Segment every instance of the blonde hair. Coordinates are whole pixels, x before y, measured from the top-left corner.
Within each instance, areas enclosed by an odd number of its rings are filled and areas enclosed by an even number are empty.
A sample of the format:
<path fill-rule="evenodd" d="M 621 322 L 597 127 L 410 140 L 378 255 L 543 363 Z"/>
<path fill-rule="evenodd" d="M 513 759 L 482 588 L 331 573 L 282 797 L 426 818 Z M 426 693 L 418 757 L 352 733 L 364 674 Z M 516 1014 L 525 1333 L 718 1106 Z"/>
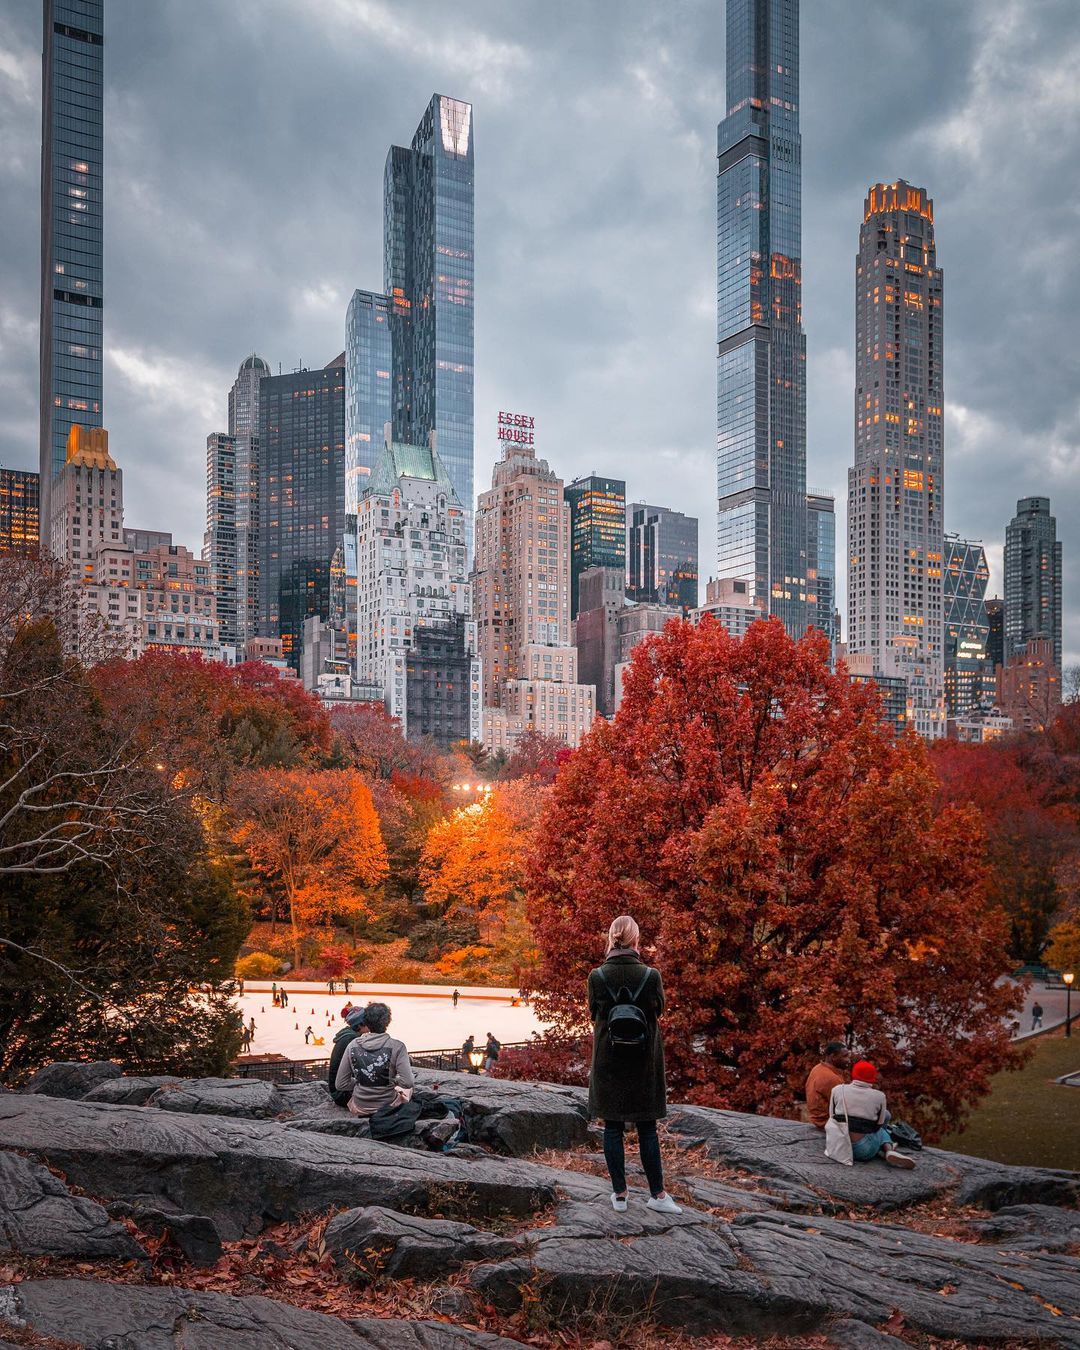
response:
<path fill-rule="evenodd" d="M 640 933 L 639 926 L 630 915 L 622 915 L 613 920 L 609 928 L 607 949 L 608 955 L 616 947 L 637 949 L 640 939 Z"/>

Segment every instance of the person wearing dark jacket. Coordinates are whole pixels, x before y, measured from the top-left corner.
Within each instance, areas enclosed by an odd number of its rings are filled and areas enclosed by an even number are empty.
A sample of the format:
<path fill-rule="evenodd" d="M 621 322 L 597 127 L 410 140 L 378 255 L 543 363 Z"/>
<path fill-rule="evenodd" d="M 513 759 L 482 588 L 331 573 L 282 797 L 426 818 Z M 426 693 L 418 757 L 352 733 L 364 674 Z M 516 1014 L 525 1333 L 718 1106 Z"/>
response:
<path fill-rule="evenodd" d="M 589 1088 L 589 1117 L 604 1120 L 604 1152 L 612 1184 L 611 1204 L 618 1213 L 627 1210 L 624 1133 L 626 1123 L 635 1123 L 642 1164 L 651 1192 L 647 1207 L 666 1213 L 681 1213 L 681 1209 L 664 1189 L 661 1152 L 655 1123 L 666 1115 L 666 1079 L 662 1038 L 658 1022 L 665 1005 L 661 972 L 648 968 L 639 955 L 640 928 L 630 916 L 620 916 L 610 925 L 605 963 L 590 973 L 588 984 L 589 1009 L 594 1028 Z M 618 1046 L 609 1037 L 609 1017 L 615 1005 L 632 1000 L 645 1018 L 644 1043 L 638 1046 Z"/>
<path fill-rule="evenodd" d="M 336 1105 L 347 1106 L 352 1089 L 339 1091 L 334 1087 L 341 1061 L 349 1046 L 365 1029 L 365 1009 L 357 1006 L 346 1005 L 342 1012 L 346 1025 L 335 1035 L 327 1076 L 330 1091 Z"/>

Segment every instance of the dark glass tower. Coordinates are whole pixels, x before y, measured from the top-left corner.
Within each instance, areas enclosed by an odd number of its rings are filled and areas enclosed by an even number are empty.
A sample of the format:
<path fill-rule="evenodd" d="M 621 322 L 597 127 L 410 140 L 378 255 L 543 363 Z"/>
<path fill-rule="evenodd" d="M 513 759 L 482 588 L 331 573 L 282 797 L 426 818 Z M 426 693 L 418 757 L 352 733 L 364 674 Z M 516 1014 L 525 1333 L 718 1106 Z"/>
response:
<path fill-rule="evenodd" d="M 330 612 L 332 559 L 344 532 L 344 473 L 345 373 L 343 356 L 324 368 L 262 378 L 259 388 L 259 481 L 258 504 L 259 521 L 258 636 L 281 637 L 286 660 L 299 670 L 304 619 L 313 614 L 328 620 Z"/>
<path fill-rule="evenodd" d="M 0 466 L 0 555 L 33 556 L 39 548 L 39 475 L 35 471 L 7 469 Z"/>
<path fill-rule="evenodd" d="M 473 501 L 474 277 L 474 171 L 471 104 L 441 95 L 434 95 L 408 148 L 392 146 L 386 160 L 384 191 L 384 288 L 390 305 L 392 346 L 391 404 L 394 440 L 425 445 L 432 430 L 436 431 L 438 453 L 468 514 L 471 529 Z"/>
<path fill-rule="evenodd" d="M 955 718 L 978 708 L 993 707 L 996 687 L 994 668 L 989 649 L 990 623 L 985 596 L 990 572 L 982 542 L 965 540 L 955 535 L 946 535 L 944 541 L 944 574 L 945 655 L 944 684 L 948 717 Z"/>
<path fill-rule="evenodd" d="M 840 638 L 836 601 L 835 501 L 833 497 L 826 494 L 810 493 L 807 498 L 808 576 L 808 621 L 829 638 L 834 647 Z"/>
<path fill-rule="evenodd" d="M 1050 500 L 1046 497 L 1030 497 L 1018 500 L 1016 515 L 1006 528 L 1004 559 L 1004 654 L 1006 662 L 1024 652 L 1026 643 L 1033 639 L 1049 639 L 1053 645 L 1054 660 L 1060 673 L 1062 660 L 1062 545 L 1056 534 L 1056 518 L 1050 513 Z"/>
<path fill-rule="evenodd" d="M 625 572 L 626 562 L 626 519 L 625 482 L 593 474 L 576 480 L 564 488 L 564 498 L 571 509 L 571 619 L 576 618 L 579 606 L 578 586 L 581 574 L 592 567 L 617 568 Z"/>
<path fill-rule="evenodd" d="M 358 289 L 353 294 L 346 317 L 346 450 L 345 489 L 347 513 L 355 514 L 369 477 L 382 451 L 385 425 L 392 420 L 391 383 L 392 365 L 390 306 L 386 296 Z"/>
<path fill-rule="evenodd" d="M 103 0 L 43 0 L 40 364 L 40 475 L 43 539 L 49 539 L 49 487 L 65 463 L 68 433 L 72 424 L 102 427 L 103 185 Z"/>
<path fill-rule="evenodd" d="M 680 512 L 643 503 L 632 503 L 627 508 L 627 559 L 626 594 L 633 601 L 665 605 L 682 609 L 684 613 L 696 606 L 698 601 L 698 520 Z"/>
<path fill-rule="evenodd" d="M 728 112 L 718 131 L 717 263 L 717 422 L 718 578 L 743 578 L 794 636 L 801 636 L 808 625 L 805 370 L 805 341 L 801 318 L 801 140 L 799 126 L 799 0 L 727 0 L 726 72 Z"/>

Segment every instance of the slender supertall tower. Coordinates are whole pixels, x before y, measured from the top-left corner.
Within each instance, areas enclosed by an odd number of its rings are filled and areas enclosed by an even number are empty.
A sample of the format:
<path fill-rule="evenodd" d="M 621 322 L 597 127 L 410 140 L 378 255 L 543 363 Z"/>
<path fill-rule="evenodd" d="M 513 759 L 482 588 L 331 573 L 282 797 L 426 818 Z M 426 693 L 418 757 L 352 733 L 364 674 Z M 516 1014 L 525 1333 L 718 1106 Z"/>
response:
<path fill-rule="evenodd" d="M 943 538 L 943 277 L 937 265 L 932 201 L 924 190 L 902 181 L 872 186 L 866 199 L 856 267 L 855 464 L 849 471 L 849 531 L 848 644 L 851 655 L 864 657 L 874 673 L 907 681 L 907 720 L 921 736 L 932 739 L 945 735 Z"/>
<path fill-rule="evenodd" d="M 805 341 L 801 317 L 801 140 L 799 128 L 799 0 L 727 0 L 727 115 L 718 128 L 717 271 L 717 409 L 718 577 L 747 580 L 753 600 L 762 600 L 793 636 L 801 636 L 808 624 L 805 369 Z"/>
<path fill-rule="evenodd" d="M 103 0 L 43 0 L 40 346 L 40 489 L 42 542 L 50 540 L 50 486 L 65 464 L 71 425 L 102 427 L 103 239 L 102 235 L 103 89 Z"/>

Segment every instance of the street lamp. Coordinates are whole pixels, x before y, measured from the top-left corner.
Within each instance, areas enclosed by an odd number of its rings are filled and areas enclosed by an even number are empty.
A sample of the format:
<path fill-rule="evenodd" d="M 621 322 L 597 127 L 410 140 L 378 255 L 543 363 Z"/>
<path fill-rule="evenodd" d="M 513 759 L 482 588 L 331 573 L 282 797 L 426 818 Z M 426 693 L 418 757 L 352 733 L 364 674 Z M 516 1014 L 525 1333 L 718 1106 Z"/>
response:
<path fill-rule="evenodd" d="M 484 1052 L 478 1049 L 474 1049 L 469 1052 L 468 1056 L 470 1068 L 468 1072 L 475 1075 L 478 1074 L 483 1063 L 484 1057 Z"/>
<path fill-rule="evenodd" d="M 1074 972 L 1068 972 L 1063 974 L 1063 979 L 1066 986 L 1067 1003 L 1066 1008 L 1066 1022 L 1065 1033 L 1066 1037 L 1071 1037 L 1071 989 L 1074 978 Z"/>

